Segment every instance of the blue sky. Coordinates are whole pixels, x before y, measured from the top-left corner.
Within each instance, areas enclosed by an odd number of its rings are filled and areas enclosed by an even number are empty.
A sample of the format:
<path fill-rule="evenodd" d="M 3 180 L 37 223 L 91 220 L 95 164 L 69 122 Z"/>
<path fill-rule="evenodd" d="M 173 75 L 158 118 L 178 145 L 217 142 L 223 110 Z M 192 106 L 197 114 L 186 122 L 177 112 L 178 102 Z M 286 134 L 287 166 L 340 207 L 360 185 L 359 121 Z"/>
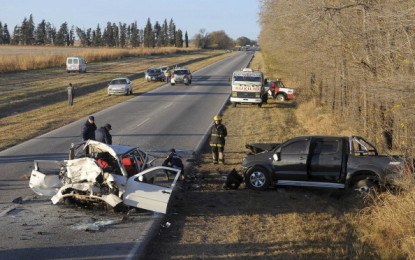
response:
<path fill-rule="evenodd" d="M 24 18 L 33 15 L 35 26 L 44 19 L 58 29 L 63 22 L 85 29 L 90 28 L 95 29 L 98 23 L 103 29 L 108 21 L 116 23 L 120 22 L 129 24 L 137 20 L 140 29 L 144 27 L 149 17 L 153 26 L 156 21 L 163 23 L 164 19 L 173 19 L 177 28 L 187 32 L 190 39 L 201 29 L 205 29 L 207 33 L 223 29 L 231 38 L 236 39 L 241 36 L 245 36 L 253 40 L 257 39 L 260 29 L 258 22 L 259 0 L 154 0 L 150 1 L 146 0 L 70 0 L 63 1 L 59 0 L 1 0 L 0 9 L 0 22 L 7 23 L 11 35 L 15 26 L 20 25 Z"/>

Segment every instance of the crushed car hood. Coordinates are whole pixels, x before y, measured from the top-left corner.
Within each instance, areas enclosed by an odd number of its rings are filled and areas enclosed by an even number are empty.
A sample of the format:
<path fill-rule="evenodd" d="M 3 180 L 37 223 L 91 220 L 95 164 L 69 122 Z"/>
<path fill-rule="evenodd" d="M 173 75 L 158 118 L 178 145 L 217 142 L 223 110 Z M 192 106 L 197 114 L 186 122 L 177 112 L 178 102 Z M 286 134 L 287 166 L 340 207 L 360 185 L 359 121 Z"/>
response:
<path fill-rule="evenodd" d="M 250 144 L 246 144 L 246 146 L 245 147 L 249 149 L 253 154 L 257 154 L 258 153 L 270 151 L 272 150 L 280 144 L 281 143 L 254 143 Z"/>

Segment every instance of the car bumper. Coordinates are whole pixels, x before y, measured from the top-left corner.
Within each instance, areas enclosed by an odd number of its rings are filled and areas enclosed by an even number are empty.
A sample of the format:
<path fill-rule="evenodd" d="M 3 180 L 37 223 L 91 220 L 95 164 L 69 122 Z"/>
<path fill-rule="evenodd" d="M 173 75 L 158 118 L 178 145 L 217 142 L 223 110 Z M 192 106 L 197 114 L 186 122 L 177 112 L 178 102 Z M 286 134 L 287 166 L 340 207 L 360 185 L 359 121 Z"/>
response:
<path fill-rule="evenodd" d="M 124 95 L 128 93 L 128 89 L 111 89 L 113 90 L 108 90 L 108 95 Z"/>
<path fill-rule="evenodd" d="M 146 76 L 146 80 L 149 81 L 164 81 L 164 77 L 160 76 Z"/>
<path fill-rule="evenodd" d="M 262 103 L 262 99 L 260 98 L 239 98 L 231 97 L 230 100 L 232 103 L 245 104 L 255 104 Z"/>

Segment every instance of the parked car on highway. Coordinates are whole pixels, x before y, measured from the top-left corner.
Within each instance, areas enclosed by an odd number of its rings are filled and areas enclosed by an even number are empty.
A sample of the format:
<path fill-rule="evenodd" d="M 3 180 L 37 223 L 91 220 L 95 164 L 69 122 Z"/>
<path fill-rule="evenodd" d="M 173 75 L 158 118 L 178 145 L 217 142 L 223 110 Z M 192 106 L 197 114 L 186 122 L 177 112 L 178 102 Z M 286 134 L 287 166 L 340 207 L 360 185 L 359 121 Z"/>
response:
<path fill-rule="evenodd" d="M 346 188 L 350 187 L 365 191 L 375 186 L 395 184 L 395 181 L 404 175 L 409 174 L 409 165 L 402 156 L 395 156 L 379 155 L 377 149 L 372 144 L 361 137 L 357 136 L 346 137 L 342 136 L 301 136 L 290 139 L 283 143 L 249 144 L 245 146 L 254 153 L 245 157 L 242 163 L 246 186 L 256 190 L 263 190 L 272 185 L 303 186 L 334 188 Z"/>
<path fill-rule="evenodd" d="M 192 75 L 190 71 L 191 70 L 186 67 L 178 67 L 174 69 L 174 70 L 171 77 L 170 84 L 173 85 L 180 83 L 185 83 L 183 84 L 187 85 L 191 84 L 192 80 Z"/>
<path fill-rule="evenodd" d="M 168 201 L 180 174 L 180 170 L 162 166 L 154 167 L 151 162 L 155 161 L 145 152 L 136 147 L 117 145 L 110 145 L 92 140 L 75 144 L 72 144 L 69 154 L 69 160 L 59 161 L 53 161 L 39 160 L 34 162 L 34 168 L 31 173 L 29 185 L 32 190 L 39 195 L 52 196 L 52 204 L 71 202 L 77 202 L 83 204 L 94 204 L 103 203 L 113 208 L 124 206 L 137 207 L 162 213 L 166 213 Z M 160 175 L 166 175 L 166 171 L 177 174 L 172 184 L 161 186 L 153 181 Z"/>
<path fill-rule="evenodd" d="M 133 89 L 132 82 L 127 78 L 115 78 L 117 79 L 113 79 L 109 84 L 107 90 L 108 95 L 128 95 L 133 94 Z"/>
<path fill-rule="evenodd" d="M 147 82 L 154 81 L 165 81 L 165 79 L 164 72 L 159 68 L 149 68 L 145 73 L 145 79 Z"/>
<path fill-rule="evenodd" d="M 87 70 L 87 66 L 86 65 L 87 63 L 83 57 L 79 56 L 75 56 L 71 57 L 68 57 L 66 63 L 66 69 L 68 73 L 73 72 L 80 72 L 78 73 L 84 72 L 84 74 Z"/>

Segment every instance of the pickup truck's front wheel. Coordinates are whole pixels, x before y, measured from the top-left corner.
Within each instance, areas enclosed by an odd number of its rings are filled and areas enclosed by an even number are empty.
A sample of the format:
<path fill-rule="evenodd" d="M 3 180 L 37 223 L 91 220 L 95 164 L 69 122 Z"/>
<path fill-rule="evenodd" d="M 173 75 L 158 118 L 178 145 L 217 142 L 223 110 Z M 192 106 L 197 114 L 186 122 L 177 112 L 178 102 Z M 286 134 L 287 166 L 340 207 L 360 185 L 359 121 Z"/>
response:
<path fill-rule="evenodd" d="M 271 182 L 270 176 L 268 171 L 267 170 L 263 168 L 258 166 L 255 166 L 248 169 L 245 176 L 245 180 L 246 186 L 254 190 L 264 190 L 268 188 Z"/>

